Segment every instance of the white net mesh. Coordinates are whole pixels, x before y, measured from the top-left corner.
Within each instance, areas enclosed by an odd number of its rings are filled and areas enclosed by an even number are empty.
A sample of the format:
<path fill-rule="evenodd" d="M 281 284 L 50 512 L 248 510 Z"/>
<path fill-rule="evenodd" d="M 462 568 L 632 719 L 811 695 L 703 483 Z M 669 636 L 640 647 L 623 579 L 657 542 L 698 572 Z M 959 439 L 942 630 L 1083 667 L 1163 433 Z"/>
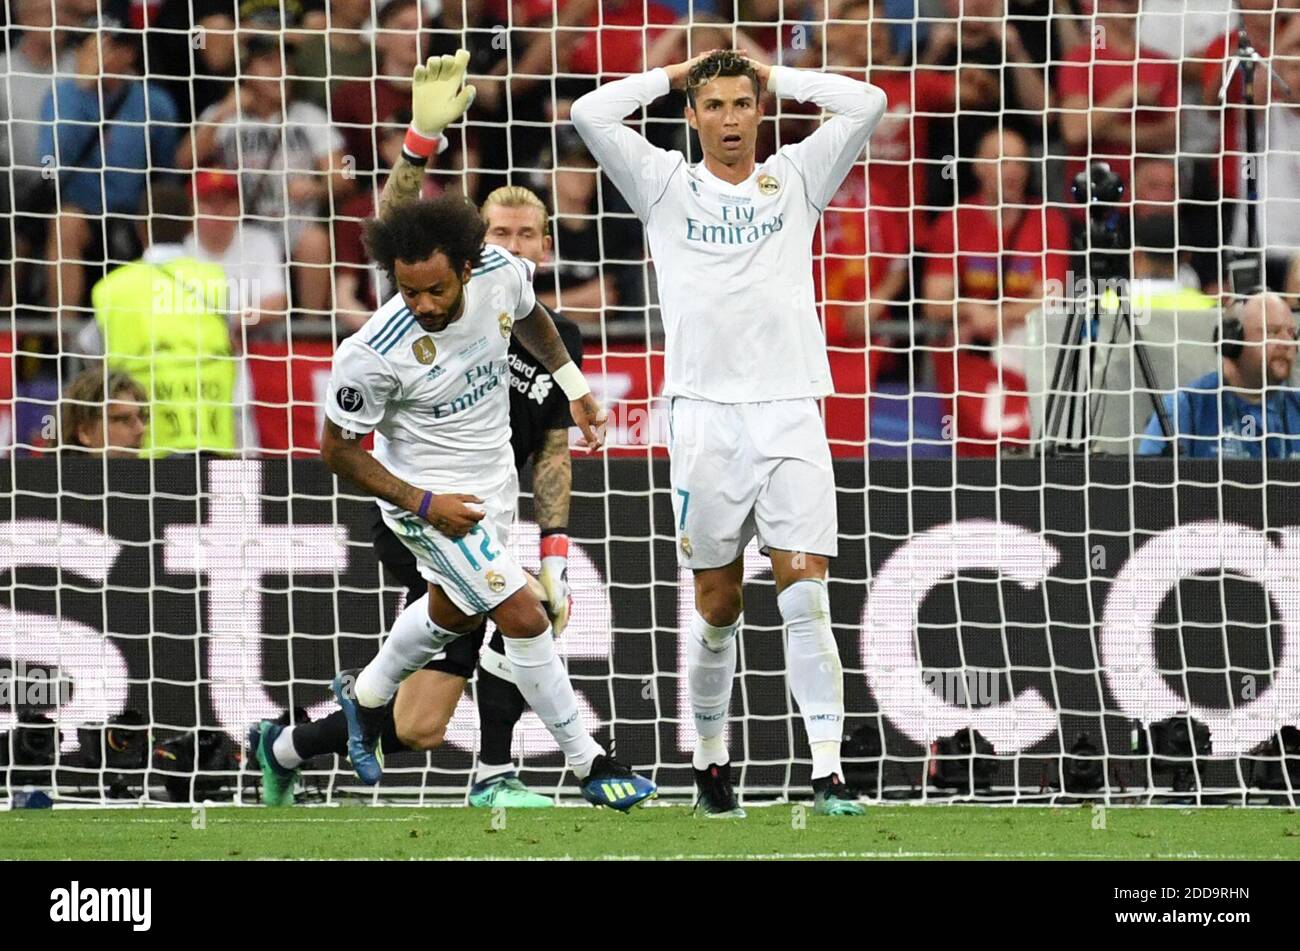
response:
<path fill-rule="evenodd" d="M 255 797 L 256 777 L 235 756 L 248 725 L 293 709 L 325 716 L 332 673 L 371 657 L 402 593 L 383 584 L 369 543 L 373 504 L 323 469 L 317 451 L 332 352 L 391 292 L 360 239 L 410 120 L 409 74 L 422 57 L 468 48 L 478 100 L 430 166 L 425 193 L 462 192 L 477 202 L 505 183 L 532 188 L 549 208 L 553 250 L 537 272 L 538 298 L 581 325 L 588 376 L 611 412 L 611 453 L 575 463 L 572 521 L 573 625 L 560 641 L 591 729 L 671 794 L 688 790 L 694 736 L 683 671 L 692 579 L 674 561 L 658 289 L 640 223 L 574 132 L 569 106 L 598 83 L 730 45 L 763 62 L 839 72 L 884 88 L 890 108 L 821 220 L 813 273 L 837 391 L 823 403 L 839 486 L 840 555 L 832 566 L 831 607 L 844 666 L 851 778 L 873 797 L 1185 795 L 1242 802 L 1291 793 L 1300 709 L 1293 520 L 1300 405 L 1293 392 L 1295 268 L 1300 26 L 1289 1 L 891 0 L 704 2 L 260 0 L 12 0 L 0 73 L 6 167 L 0 316 L 0 435 L 7 450 L 0 544 L 0 719 L 7 791 L 36 783 L 73 799 Z M 809 747 L 784 678 L 782 627 L 769 566 L 753 546 L 745 555 L 746 619 L 729 735 L 739 785 L 749 797 L 797 795 L 809 782 Z M 467 693 L 436 752 L 393 756 L 384 788 L 361 792 L 344 764 L 318 758 L 304 783 L 308 795 L 462 797 L 470 784 L 480 715 Z M 573 790 L 552 739 L 530 713 L 514 734 L 526 780 L 547 793 Z M 758 161 L 819 126 L 819 108 L 767 95 Z M 702 158 L 675 92 L 630 120 L 654 144 Z M 537 534 L 527 491 L 513 544 L 523 565 L 536 566 Z M 1235 272 L 1242 297 L 1264 286 L 1280 295 L 1220 318 Z M 1092 171 L 1095 203 L 1076 201 L 1070 185 L 1100 160 L 1115 177 Z"/>

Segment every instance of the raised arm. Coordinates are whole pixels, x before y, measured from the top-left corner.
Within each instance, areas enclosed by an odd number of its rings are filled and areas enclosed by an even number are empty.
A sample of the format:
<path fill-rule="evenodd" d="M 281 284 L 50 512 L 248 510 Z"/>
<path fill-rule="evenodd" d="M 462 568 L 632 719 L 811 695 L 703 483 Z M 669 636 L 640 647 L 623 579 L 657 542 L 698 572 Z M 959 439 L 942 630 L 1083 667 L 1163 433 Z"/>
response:
<path fill-rule="evenodd" d="M 840 75 L 773 65 L 768 72 L 767 88 L 779 97 L 792 98 L 800 102 L 810 101 L 833 115 L 821 127 L 797 144 L 788 147 L 786 153 L 804 178 L 809 201 L 820 211 L 824 210 L 863 150 L 871 134 L 888 106 L 886 94 L 879 87 Z"/>
<path fill-rule="evenodd" d="M 421 192 L 426 165 L 431 157 L 446 150 L 450 142 L 443 133 L 446 127 L 463 116 L 475 98 L 475 86 L 463 84 L 469 57 L 468 50 L 461 49 L 456 54 L 429 58 L 425 64 L 415 68 L 412 75 L 412 123 L 407 132 L 401 155 L 390 172 L 379 200 L 378 216 L 383 219 L 391 208 L 416 200 Z"/>
<path fill-rule="evenodd" d="M 671 175 L 685 160 L 681 154 L 657 148 L 623 122 L 625 117 L 670 92 L 670 76 L 664 69 L 659 68 L 608 83 L 584 95 L 572 104 L 570 115 L 576 129 L 602 170 L 613 182 L 635 213 L 643 219 L 661 195 Z"/>

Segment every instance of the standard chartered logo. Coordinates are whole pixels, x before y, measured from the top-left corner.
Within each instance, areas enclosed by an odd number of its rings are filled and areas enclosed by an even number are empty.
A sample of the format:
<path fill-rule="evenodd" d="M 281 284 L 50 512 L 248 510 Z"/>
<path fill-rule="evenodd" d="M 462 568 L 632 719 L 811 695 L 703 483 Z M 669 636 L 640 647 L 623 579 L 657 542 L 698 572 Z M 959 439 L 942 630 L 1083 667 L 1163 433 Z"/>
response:
<path fill-rule="evenodd" d="M 553 383 L 549 374 L 540 374 L 534 381 L 528 393 L 528 398 L 539 404 L 543 404 L 553 387 Z"/>

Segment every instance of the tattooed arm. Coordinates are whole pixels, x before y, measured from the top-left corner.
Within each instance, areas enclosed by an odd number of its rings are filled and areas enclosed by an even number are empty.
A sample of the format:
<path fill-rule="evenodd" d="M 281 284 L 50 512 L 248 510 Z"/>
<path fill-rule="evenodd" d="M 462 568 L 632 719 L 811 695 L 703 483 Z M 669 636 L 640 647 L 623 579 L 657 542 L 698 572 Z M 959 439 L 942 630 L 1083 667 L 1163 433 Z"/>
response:
<path fill-rule="evenodd" d="M 572 470 L 568 431 L 564 429 L 550 429 L 545 431 L 542 445 L 532 454 L 535 519 L 543 532 L 567 529 L 569 517 L 572 480 Z"/>
<path fill-rule="evenodd" d="M 378 217 L 382 219 L 388 215 L 390 209 L 414 201 L 419 197 L 422 187 L 425 168 L 423 164 L 415 164 L 402 155 L 397 160 L 384 186 L 379 202 Z"/>

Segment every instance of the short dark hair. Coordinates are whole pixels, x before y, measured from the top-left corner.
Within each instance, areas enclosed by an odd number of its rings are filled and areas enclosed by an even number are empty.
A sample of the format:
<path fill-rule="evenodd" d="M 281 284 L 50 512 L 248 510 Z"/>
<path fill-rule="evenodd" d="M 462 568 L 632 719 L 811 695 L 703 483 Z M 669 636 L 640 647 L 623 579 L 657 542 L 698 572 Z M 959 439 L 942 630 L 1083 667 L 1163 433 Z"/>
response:
<path fill-rule="evenodd" d="M 426 260 L 438 252 L 443 253 L 459 277 L 467 263 L 472 267 L 479 264 L 487 227 L 475 205 L 462 195 L 449 193 L 432 200 L 420 200 L 391 208 L 383 218 L 373 218 L 366 221 L 364 227 L 364 243 L 370 257 L 392 277 L 396 261 L 417 262 Z"/>
<path fill-rule="evenodd" d="M 162 181 L 153 183 L 142 197 L 140 212 L 148 227 L 146 244 L 180 244 L 193 229 L 193 210 L 189 190 L 182 186 L 169 182 Z"/>
<path fill-rule="evenodd" d="M 383 28 L 399 13 L 412 6 L 420 7 L 421 13 L 421 20 L 424 20 L 422 0 L 380 0 L 376 18 L 376 24 L 379 28 Z"/>
<path fill-rule="evenodd" d="M 695 90 L 720 77 L 748 76 L 753 84 L 756 101 L 761 91 L 757 73 L 744 56 L 733 50 L 720 50 L 702 59 L 693 66 L 688 75 L 686 86 L 686 93 L 689 104 L 695 107 Z"/>

